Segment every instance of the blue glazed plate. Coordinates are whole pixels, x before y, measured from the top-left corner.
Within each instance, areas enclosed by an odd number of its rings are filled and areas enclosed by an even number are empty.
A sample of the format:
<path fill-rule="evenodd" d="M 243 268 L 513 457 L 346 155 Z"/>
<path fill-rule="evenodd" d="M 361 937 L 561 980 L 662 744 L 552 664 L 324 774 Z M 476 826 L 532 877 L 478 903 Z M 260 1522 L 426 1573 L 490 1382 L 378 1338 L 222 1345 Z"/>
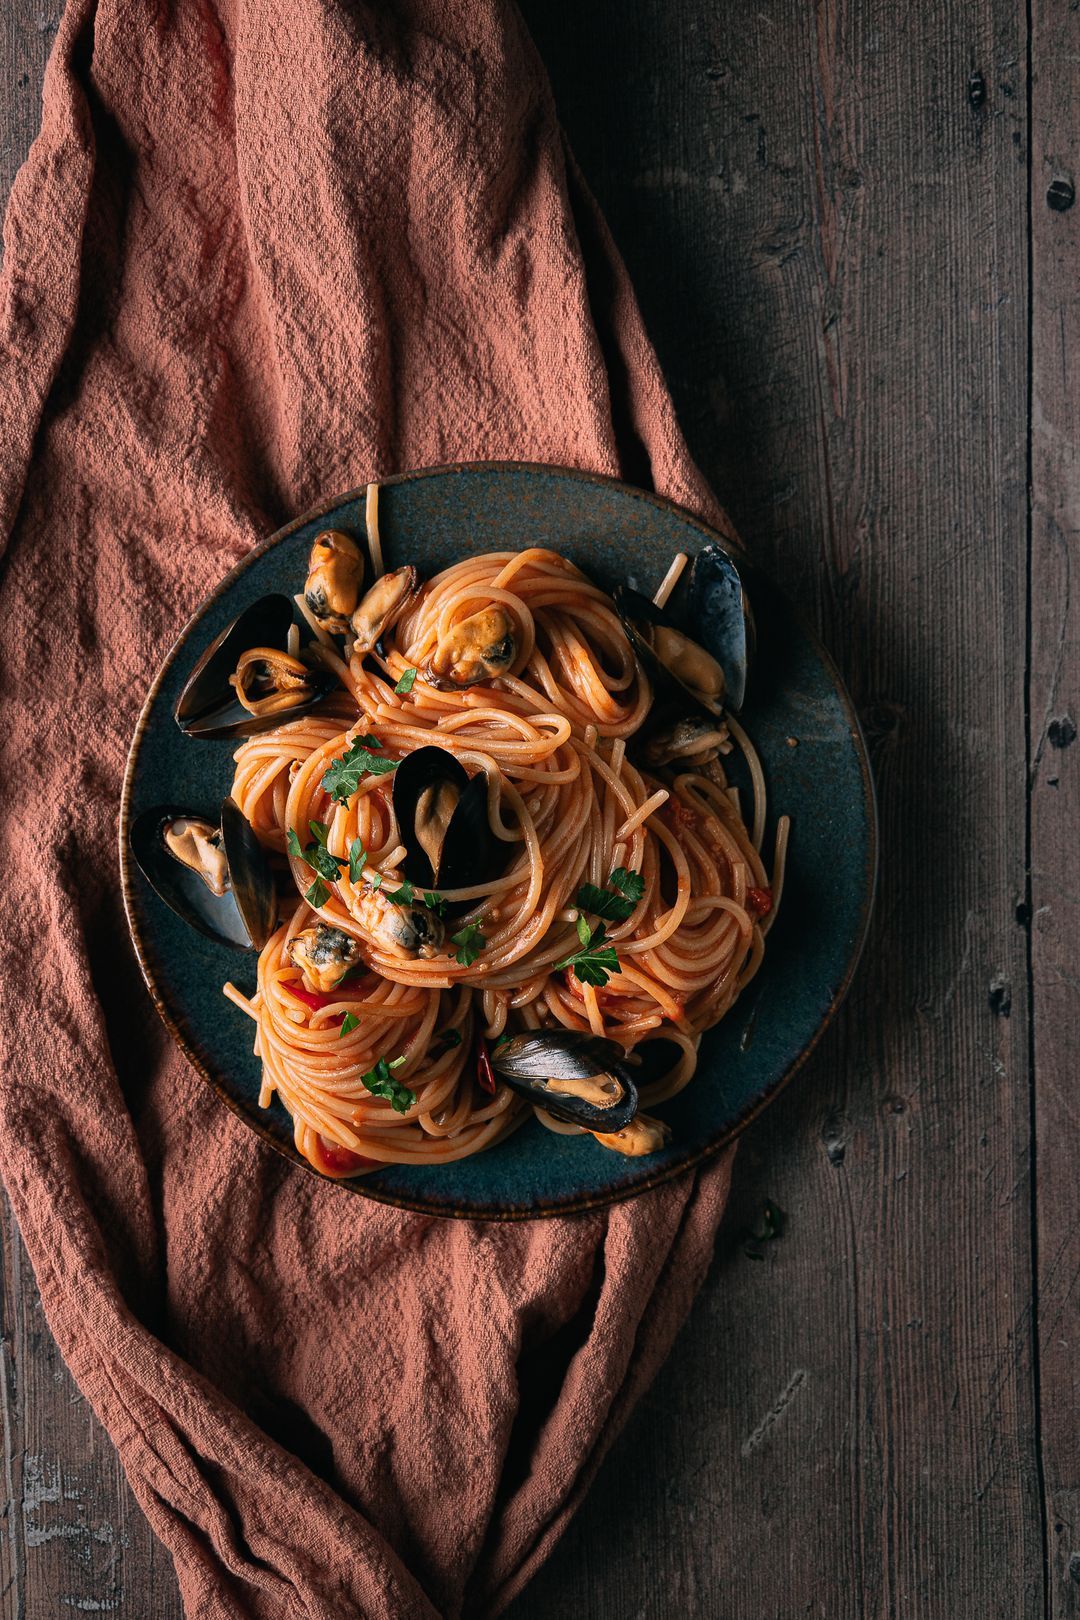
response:
<path fill-rule="evenodd" d="M 858 722 L 835 667 L 817 639 L 775 589 L 755 575 L 748 583 L 758 628 L 758 648 L 742 718 L 761 755 L 770 794 L 769 849 L 778 812 L 790 813 L 792 830 L 784 896 L 762 969 L 725 1021 L 703 1039 L 699 1071 L 687 1090 L 657 1111 L 673 1126 L 673 1143 L 658 1154 L 628 1160 L 587 1139 L 554 1135 L 532 1120 L 503 1142 L 476 1157 L 436 1168 L 392 1166 L 340 1186 L 379 1201 L 437 1215 L 506 1219 L 577 1212 L 624 1198 L 670 1177 L 720 1149 L 770 1101 L 810 1053 L 848 988 L 867 930 L 876 873 L 876 814 L 871 777 Z M 364 534 L 363 489 L 327 503 L 278 532 L 234 569 L 186 627 L 170 653 L 144 705 L 129 755 L 121 806 L 120 849 L 125 902 L 134 945 L 151 995 L 174 1038 L 221 1099 L 277 1150 L 308 1168 L 293 1147 L 291 1121 L 280 1104 L 258 1109 L 260 1065 L 252 1053 L 252 1022 L 220 994 L 226 978 L 253 990 L 255 961 L 194 933 L 158 899 L 127 852 L 127 826 L 147 806 L 171 802 L 215 812 L 231 783 L 233 743 L 186 740 L 172 718 L 176 697 L 205 645 L 249 602 L 270 591 L 293 595 L 303 579 L 313 534 L 329 525 Z M 667 501 L 600 477 L 548 467 L 509 463 L 466 465 L 406 474 L 388 481 L 380 492 L 380 529 L 387 568 L 412 562 L 427 576 L 468 554 L 541 545 L 564 553 L 607 589 L 625 580 L 651 596 L 677 550 L 693 553 L 714 536 L 702 523 Z"/>

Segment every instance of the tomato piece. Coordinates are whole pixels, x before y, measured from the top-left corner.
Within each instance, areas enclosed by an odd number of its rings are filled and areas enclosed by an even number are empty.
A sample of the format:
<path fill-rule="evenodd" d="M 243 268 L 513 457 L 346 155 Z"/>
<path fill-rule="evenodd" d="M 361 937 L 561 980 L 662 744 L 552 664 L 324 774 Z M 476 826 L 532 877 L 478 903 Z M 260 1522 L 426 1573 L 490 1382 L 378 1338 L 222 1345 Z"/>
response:
<path fill-rule="evenodd" d="M 321 1010 L 340 998 L 334 993 L 327 993 L 309 992 L 301 986 L 293 983 L 287 983 L 284 988 L 292 995 L 313 1011 Z M 341 1012 L 326 1022 L 327 1027 L 341 1027 L 347 1014 Z"/>
<path fill-rule="evenodd" d="M 340 1176 L 353 1174 L 363 1168 L 373 1167 L 379 1162 L 361 1155 L 341 1145 L 328 1141 L 320 1132 L 317 1136 L 317 1150 L 316 1167 L 326 1173 Z"/>
<path fill-rule="evenodd" d="M 749 911 L 759 917 L 766 915 L 772 910 L 773 904 L 772 892 L 770 888 L 750 888 L 747 892 L 746 906 Z"/>
<path fill-rule="evenodd" d="M 307 990 L 300 984 L 289 982 L 284 987 L 289 993 L 306 1006 L 312 1010 L 321 1010 L 338 998 L 334 994 L 313 992 Z"/>

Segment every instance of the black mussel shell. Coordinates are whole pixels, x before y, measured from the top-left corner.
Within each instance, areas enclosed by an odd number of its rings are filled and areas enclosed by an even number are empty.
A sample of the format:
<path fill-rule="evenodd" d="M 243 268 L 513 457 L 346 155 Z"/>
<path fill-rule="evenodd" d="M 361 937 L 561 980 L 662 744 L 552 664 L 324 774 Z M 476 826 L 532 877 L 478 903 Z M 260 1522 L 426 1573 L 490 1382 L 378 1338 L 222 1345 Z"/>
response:
<path fill-rule="evenodd" d="M 400 835 L 407 852 L 401 867 L 404 875 L 420 887 L 447 890 L 470 887 L 496 877 L 504 868 L 512 846 L 493 837 L 487 811 L 487 780 L 482 771 L 471 779 L 459 761 L 446 749 L 427 745 L 408 754 L 394 773 L 393 802 Z M 460 797 L 449 821 L 436 870 L 417 837 L 416 818 L 418 803 L 426 788 L 447 782 L 457 789 Z"/>
<path fill-rule="evenodd" d="M 236 801 L 230 796 L 222 804 L 220 822 L 223 846 L 229 869 L 233 893 L 252 947 L 261 951 L 277 927 L 278 903 L 276 885 L 267 853 Z"/>
<path fill-rule="evenodd" d="M 208 739 L 252 736 L 304 715 L 335 686 L 334 678 L 324 671 L 312 671 L 313 695 L 285 713 L 257 717 L 248 712 L 239 701 L 229 680 L 242 654 L 252 648 L 264 646 L 284 649 L 293 619 L 293 604 L 285 595 L 274 594 L 258 599 L 242 612 L 205 650 L 189 677 L 177 701 L 173 717 L 188 737 Z"/>
<path fill-rule="evenodd" d="M 672 699 L 689 704 L 692 709 L 719 715 L 722 711 L 721 700 L 712 709 L 661 660 L 651 644 L 651 634 L 654 628 L 666 627 L 677 631 L 689 641 L 694 641 L 666 611 L 629 586 L 618 585 L 613 592 L 613 599 L 623 625 L 638 657 L 645 667 L 653 683 L 657 697 L 667 703 Z M 715 656 L 710 647 L 704 650 Z"/>
<path fill-rule="evenodd" d="M 734 712 L 738 713 L 744 702 L 749 671 L 755 651 L 756 633 L 752 611 L 742 575 L 734 560 L 720 547 L 710 542 L 696 555 L 691 569 L 689 587 L 689 620 L 700 629 L 703 644 L 724 670 L 726 686 L 725 704 Z"/>
<path fill-rule="evenodd" d="M 494 1047 L 490 1054 L 492 1066 L 513 1090 L 553 1116 L 591 1130 L 609 1133 L 622 1129 L 638 1112 L 638 1095 L 621 1046 L 611 1041 L 571 1030 L 545 1030 L 524 1032 Z M 550 1080 L 583 1080 L 599 1074 L 608 1074 L 622 1087 L 622 1096 L 609 1107 L 551 1089 Z"/>
<path fill-rule="evenodd" d="M 160 898 L 184 921 L 210 939 L 241 949 L 261 949 L 276 927 L 277 907 L 276 887 L 268 859 L 245 817 L 231 798 L 226 800 L 221 814 L 222 844 L 229 867 L 231 887 L 223 896 L 214 895 L 200 876 L 171 855 L 164 841 L 165 826 L 178 819 L 212 820 L 200 812 L 173 806 L 156 806 L 141 813 L 129 826 L 129 846 L 141 870 Z"/>

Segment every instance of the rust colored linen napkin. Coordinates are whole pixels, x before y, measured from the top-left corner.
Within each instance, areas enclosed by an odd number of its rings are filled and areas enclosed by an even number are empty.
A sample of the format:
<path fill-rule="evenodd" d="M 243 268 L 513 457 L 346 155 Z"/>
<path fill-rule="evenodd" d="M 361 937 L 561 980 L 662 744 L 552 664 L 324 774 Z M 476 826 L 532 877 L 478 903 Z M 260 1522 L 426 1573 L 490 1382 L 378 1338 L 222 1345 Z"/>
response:
<path fill-rule="evenodd" d="M 123 921 L 116 856 L 118 796 L 125 753 L 146 685 L 188 613 L 249 546 L 316 499 L 407 467 L 472 458 L 536 459 L 627 475 L 724 522 L 686 451 L 624 273 L 563 147 L 546 77 L 516 11 L 498 0 L 160 0 L 69 0 L 46 77 L 42 131 L 11 193 L 0 287 L 0 531 L 5 539 L 3 705 L 5 873 L 0 1162 L 60 1350 L 113 1438 L 141 1507 L 174 1557 L 189 1617 L 493 1616 L 509 1602 L 553 1545 L 625 1417 L 661 1362 L 704 1274 L 729 1185 L 730 1159 L 595 1216 L 498 1227 L 420 1218 L 369 1203 L 284 1162 L 243 1128 L 173 1050 L 141 985 Z"/>

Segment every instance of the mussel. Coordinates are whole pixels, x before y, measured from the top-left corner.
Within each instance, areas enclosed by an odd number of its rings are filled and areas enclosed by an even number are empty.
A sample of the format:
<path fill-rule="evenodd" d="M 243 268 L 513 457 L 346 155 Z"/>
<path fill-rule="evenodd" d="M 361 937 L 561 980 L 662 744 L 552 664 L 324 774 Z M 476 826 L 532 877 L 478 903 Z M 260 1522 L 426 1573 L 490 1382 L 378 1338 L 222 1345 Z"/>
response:
<path fill-rule="evenodd" d="M 651 677 L 660 699 L 680 693 L 692 706 L 714 716 L 722 715 L 726 688 L 726 677 L 720 662 L 706 649 L 679 628 L 664 609 L 628 586 L 616 586 L 613 597 L 624 627 L 635 650 Z"/>
<path fill-rule="evenodd" d="M 628 1127 L 638 1111 L 638 1093 L 625 1061 L 624 1049 L 616 1043 L 581 1032 L 560 1029 L 525 1032 L 497 1046 L 490 1052 L 491 1065 L 513 1090 L 557 1118 L 596 1132 L 615 1134 Z"/>
<path fill-rule="evenodd" d="M 696 556 L 690 571 L 688 610 L 690 621 L 702 629 L 707 647 L 723 669 L 726 689 L 725 704 L 734 713 L 739 713 L 745 700 L 747 681 L 756 646 L 756 628 L 743 577 L 732 558 L 718 545 L 709 542 Z"/>
<path fill-rule="evenodd" d="M 459 689 L 495 679 L 509 670 L 516 656 L 517 644 L 513 619 L 501 605 L 493 603 L 453 625 L 439 642 L 424 672 L 425 679 L 440 689 Z"/>
<path fill-rule="evenodd" d="M 351 619 L 354 653 L 367 654 L 397 622 L 418 592 L 420 583 L 416 568 L 410 564 L 381 576 L 365 595 L 353 613 Z"/>
<path fill-rule="evenodd" d="M 613 594 L 625 629 L 662 695 L 686 695 L 700 709 L 717 716 L 726 708 L 737 714 L 743 704 L 755 640 L 754 620 L 742 576 L 733 559 L 719 546 L 710 542 L 697 554 L 690 569 L 685 617 L 700 637 L 700 642 L 686 635 L 671 613 L 628 587 L 619 585 Z"/>
<path fill-rule="evenodd" d="M 250 736 L 304 714 L 335 687 L 334 677 L 287 652 L 288 633 L 293 621 L 293 604 L 283 595 L 269 595 L 251 604 L 206 648 L 181 691 L 174 710 L 176 722 L 189 738 L 226 738 Z"/>
<path fill-rule="evenodd" d="M 244 949 L 262 949 L 277 925 L 277 891 L 267 855 L 236 802 L 227 797 L 216 822 L 189 810 L 159 806 L 140 813 L 129 829 L 129 845 L 140 869 L 162 900 L 187 923 L 211 939 Z"/>
<path fill-rule="evenodd" d="M 327 631 L 343 635 L 348 630 L 350 618 L 356 608 L 364 575 L 364 557 L 356 541 L 349 535 L 337 530 L 324 530 L 316 536 L 310 551 L 304 595 L 306 603 L 312 614 Z"/>
<path fill-rule="evenodd" d="M 677 705 L 666 705 L 650 714 L 649 721 L 638 749 L 642 762 L 650 767 L 677 766 L 685 768 L 701 767 L 715 759 L 727 740 L 727 732 L 722 720 L 698 714 L 684 714 Z"/>
<path fill-rule="evenodd" d="M 458 889 L 472 886 L 497 876 L 504 867 L 512 846 L 494 837 L 489 820 L 487 778 L 482 771 L 471 779 L 459 761 L 446 749 L 428 745 L 407 755 L 394 773 L 393 802 L 399 833 L 407 852 L 401 868 L 405 876 L 422 888 Z"/>
<path fill-rule="evenodd" d="M 670 1141 L 672 1132 L 667 1124 L 648 1115 L 639 1113 L 628 1125 L 614 1132 L 593 1132 L 601 1146 L 628 1156 L 644 1156 L 658 1151 Z"/>
<path fill-rule="evenodd" d="M 349 972 L 360 965 L 362 960 L 359 942 L 343 930 L 319 920 L 313 925 L 299 932 L 292 940 L 289 953 L 293 965 L 299 968 L 309 989 L 317 993 L 327 993 L 333 990 Z"/>
<path fill-rule="evenodd" d="M 439 914 L 422 903 L 399 903 L 391 900 L 384 890 L 365 886 L 354 907 L 354 915 L 361 928 L 385 949 L 397 950 L 427 960 L 439 953 L 445 937 L 445 929 Z"/>

